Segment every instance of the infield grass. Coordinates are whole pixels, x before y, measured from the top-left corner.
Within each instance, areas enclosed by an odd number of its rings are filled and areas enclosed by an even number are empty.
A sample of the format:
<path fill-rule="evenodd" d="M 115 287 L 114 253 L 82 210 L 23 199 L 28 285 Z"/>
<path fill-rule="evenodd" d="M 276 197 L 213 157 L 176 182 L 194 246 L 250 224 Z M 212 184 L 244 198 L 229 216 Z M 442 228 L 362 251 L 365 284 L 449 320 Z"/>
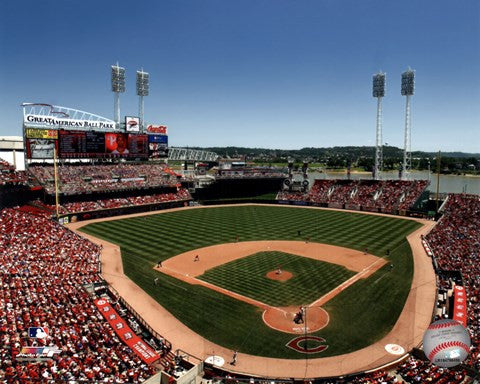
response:
<path fill-rule="evenodd" d="M 363 251 L 367 246 L 370 253 L 383 258 L 390 249 L 389 261 L 394 263 L 394 269 L 385 266 L 365 280 L 361 280 L 348 288 L 327 303 L 324 307 L 330 314 L 329 326 L 313 334 L 327 339 L 328 349 L 309 358 L 331 356 L 350 352 L 367 346 L 383 337 L 394 325 L 402 309 L 409 292 L 413 273 L 413 262 L 410 249 L 405 236 L 420 226 L 418 222 L 397 218 L 328 210 L 288 207 L 246 205 L 180 210 L 153 215 L 89 224 L 81 229 L 85 232 L 117 244 L 121 247 L 124 271 L 134 281 L 188 327 L 215 343 L 250 354 L 273 357 L 304 359 L 303 355 L 284 346 L 295 336 L 273 330 L 263 323 L 260 309 L 204 287 L 189 284 L 153 270 L 153 266 L 159 261 L 196 248 L 235 241 L 237 235 L 240 241 L 269 240 L 304 240 L 341 246 Z M 152 281 L 158 277 L 158 286 Z"/>
<path fill-rule="evenodd" d="M 212 268 L 197 278 L 259 301 L 272 306 L 278 306 L 307 305 L 324 295 L 354 275 L 355 273 L 342 266 L 281 252 L 273 251 L 271 252 L 261 252 Z M 284 271 L 288 271 L 293 274 L 292 278 L 286 281 L 273 280 L 266 277 L 267 273 L 280 267 Z"/>

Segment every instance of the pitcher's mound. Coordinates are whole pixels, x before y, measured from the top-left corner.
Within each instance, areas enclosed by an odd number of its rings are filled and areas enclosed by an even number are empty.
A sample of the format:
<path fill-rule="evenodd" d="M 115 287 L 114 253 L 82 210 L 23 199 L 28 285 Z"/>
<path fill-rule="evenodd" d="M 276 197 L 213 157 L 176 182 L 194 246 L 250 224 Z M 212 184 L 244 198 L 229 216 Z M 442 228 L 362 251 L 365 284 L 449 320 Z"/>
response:
<path fill-rule="evenodd" d="M 295 306 L 296 307 L 271 307 L 264 311 L 263 316 L 264 322 L 270 327 L 282 332 L 296 334 L 311 333 L 319 330 L 325 327 L 329 321 L 329 315 L 324 309 L 318 306 L 306 308 L 306 314 L 304 318 L 304 323 L 300 323 L 296 324 L 294 321 L 295 315 L 299 311 L 299 307 Z"/>
<path fill-rule="evenodd" d="M 290 272 L 282 270 L 281 273 L 278 273 L 278 270 L 274 270 L 267 273 L 266 277 L 273 280 L 280 281 L 286 281 L 292 278 L 293 276 L 294 275 Z"/>

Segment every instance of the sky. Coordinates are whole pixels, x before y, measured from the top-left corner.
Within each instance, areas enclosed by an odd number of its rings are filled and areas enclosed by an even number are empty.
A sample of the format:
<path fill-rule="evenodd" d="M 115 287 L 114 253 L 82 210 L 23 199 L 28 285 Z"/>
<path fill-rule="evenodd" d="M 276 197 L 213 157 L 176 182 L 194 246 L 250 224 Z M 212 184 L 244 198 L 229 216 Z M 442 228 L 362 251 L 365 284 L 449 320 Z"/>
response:
<path fill-rule="evenodd" d="M 150 95 L 145 98 L 145 122 L 168 125 L 170 146 L 234 146 L 291 149 L 353 145 L 370 146 L 375 144 L 376 100 L 372 96 L 372 74 L 386 71 L 387 87 L 383 105 L 383 142 L 403 148 L 405 97 L 400 95 L 401 73 L 410 67 L 416 71 L 415 94 L 412 98 L 412 150 L 480 152 L 480 1 L 406 0 L 400 1 L 366 0 L 179 0 L 136 1 L 4 0 L 0 4 L 0 135 L 22 135 L 22 102 L 41 102 L 78 109 L 113 119 L 114 99 L 110 84 L 110 66 L 117 62 L 126 69 L 126 92 L 120 96 L 121 115 L 138 115 L 138 98 L 135 91 L 135 72 L 141 68 L 150 73 Z"/>

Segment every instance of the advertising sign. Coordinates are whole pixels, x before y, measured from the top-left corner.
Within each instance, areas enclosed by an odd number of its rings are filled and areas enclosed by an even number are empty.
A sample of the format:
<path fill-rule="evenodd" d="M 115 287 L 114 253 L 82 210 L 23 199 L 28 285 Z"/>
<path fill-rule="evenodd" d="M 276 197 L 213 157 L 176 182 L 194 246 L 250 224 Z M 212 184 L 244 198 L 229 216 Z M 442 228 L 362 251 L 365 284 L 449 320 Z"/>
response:
<path fill-rule="evenodd" d="M 77 128 L 100 129 L 116 129 L 116 122 L 108 120 L 104 121 L 84 120 L 72 119 L 65 117 L 58 117 L 39 115 L 30 114 L 26 114 L 24 117 L 24 124 L 26 125 L 59 127 L 66 128 L 66 127 L 74 129 Z"/>
<path fill-rule="evenodd" d="M 154 362 L 161 357 L 147 344 L 138 336 L 133 332 L 124 319 L 119 316 L 117 312 L 106 299 L 96 299 L 94 302 L 97 307 L 107 321 L 112 327 L 121 340 L 127 344 L 145 363 L 149 364 Z"/>
<path fill-rule="evenodd" d="M 31 139 L 57 139 L 58 137 L 58 131 L 56 130 L 43 129 L 31 128 L 26 128 L 25 130 L 26 138 Z"/>
<path fill-rule="evenodd" d="M 147 125 L 147 132 L 149 133 L 153 133 L 166 135 L 167 133 L 167 127 L 162 125 L 156 125 L 151 124 Z"/>
<path fill-rule="evenodd" d="M 140 121 L 139 117 L 134 117 L 126 116 L 125 119 L 125 123 L 126 131 L 129 132 L 139 132 L 140 126 Z"/>

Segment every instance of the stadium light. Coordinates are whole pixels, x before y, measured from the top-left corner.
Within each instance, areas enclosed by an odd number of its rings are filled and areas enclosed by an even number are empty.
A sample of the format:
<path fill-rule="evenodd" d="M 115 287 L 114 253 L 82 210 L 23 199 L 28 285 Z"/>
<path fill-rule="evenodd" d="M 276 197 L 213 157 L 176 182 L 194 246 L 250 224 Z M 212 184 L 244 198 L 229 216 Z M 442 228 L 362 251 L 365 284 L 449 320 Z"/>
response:
<path fill-rule="evenodd" d="M 382 99 L 385 95 L 386 75 L 385 73 L 379 72 L 373 76 L 373 92 L 372 90 L 373 97 L 377 98 L 377 107 L 376 130 L 376 144 L 374 176 L 374 180 L 379 180 L 380 174 L 383 168 L 383 160 L 382 127 Z"/>
<path fill-rule="evenodd" d="M 125 92 L 125 68 L 119 66 L 118 61 L 117 64 L 111 66 L 111 80 L 112 90 L 114 93 L 114 119 L 118 125 L 120 123 L 120 103 L 119 94 Z"/>
<path fill-rule="evenodd" d="M 404 142 L 404 153 L 402 171 L 402 180 L 408 179 L 411 168 L 411 102 L 411 98 L 414 94 L 415 76 L 415 71 L 410 69 L 402 73 L 401 82 L 401 95 L 406 97 L 405 121 Z"/>
<path fill-rule="evenodd" d="M 408 70 L 402 73 L 401 94 L 403 96 L 412 96 L 414 93 L 414 85 L 415 71 L 408 69 Z"/>
<path fill-rule="evenodd" d="M 373 76 L 373 97 L 377 98 L 380 97 L 384 97 L 385 95 L 386 77 L 386 73 L 385 73 L 380 72 L 374 75 Z"/>
<path fill-rule="evenodd" d="M 136 72 L 136 90 L 139 97 L 139 108 L 140 126 L 142 133 L 144 130 L 144 96 L 149 96 L 149 73 L 143 71 L 143 70 Z"/>

